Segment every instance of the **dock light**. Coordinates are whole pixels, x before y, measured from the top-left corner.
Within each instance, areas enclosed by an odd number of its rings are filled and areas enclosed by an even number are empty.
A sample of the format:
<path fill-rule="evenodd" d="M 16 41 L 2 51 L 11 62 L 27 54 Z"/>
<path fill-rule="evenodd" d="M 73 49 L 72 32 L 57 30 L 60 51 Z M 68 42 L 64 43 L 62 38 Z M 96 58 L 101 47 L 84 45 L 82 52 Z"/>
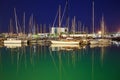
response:
<path fill-rule="evenodd" d="M 97 33 L 101 35 L 101 31 L 97 31 L 99 32 Z"/>

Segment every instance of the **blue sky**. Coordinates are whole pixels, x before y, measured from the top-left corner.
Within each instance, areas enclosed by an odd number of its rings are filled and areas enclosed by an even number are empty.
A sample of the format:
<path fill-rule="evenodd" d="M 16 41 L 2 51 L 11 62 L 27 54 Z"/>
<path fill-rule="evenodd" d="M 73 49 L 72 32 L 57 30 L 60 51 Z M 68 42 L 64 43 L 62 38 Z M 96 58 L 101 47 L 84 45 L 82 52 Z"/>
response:
<path fill-rule="evenodd" d="M 37 24 L 46 24 L 48 28 L 49 23 L 50 24 L 52 25 L 55 18 L 56 12 L 57 14 L 58 6 L 61 5 L 62 9 L 62 13 L 65 6 L 66 0 L 0 0 L 0 32 L 7 32 L 8 30 L 9 22 L 10 18 L 12 18 L 14 23 L 15 23 L 14 18 L 14 8 L 16 8 L 18 18 L 21 24 L 22 22 L 23 14 L 25 11 L 26 15 L 26 28 L 28 28 L 29 19 L 32 13 Z M 120 26 L 120 4 L 119 0 L 94 0 L 95 4 L 95 26 L 96 30 L 100 28 L 101 27 L 99 27 L 102 14 L 104 14 L 105 22 L 107 27 L 109 31 L 117 31 Z M 89 32 L 91 32 L 92 18 L 92 0 L 69 0 L 69 12 L 70 22 L 71 24 L 71 20 L 75 15 L 76 17 L 76 21 L 81 21 L 89 30 Z M 63 23 L 62 25 L 65 25 L 65 17 Z M 57 26 L 57 23 L 56 24 Z M 15 28 L 15 25 L 14 26 Z"/>

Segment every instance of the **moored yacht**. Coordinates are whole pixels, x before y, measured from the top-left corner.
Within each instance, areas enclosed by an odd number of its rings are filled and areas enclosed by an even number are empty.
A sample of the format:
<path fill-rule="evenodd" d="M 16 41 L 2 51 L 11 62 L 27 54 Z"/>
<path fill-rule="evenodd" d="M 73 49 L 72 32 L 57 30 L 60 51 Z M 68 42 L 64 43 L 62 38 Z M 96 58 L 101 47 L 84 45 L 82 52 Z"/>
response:
<path fill-rule="evenodd" d="M 4 40 L 4 44 L 21 44 L 22 42 L 23 41 L 16 38 L 7 38 L 7 40 Z"/>
<path fill-rule="evenodd" d="M 54 40 L 51 40 L 52 45 L 53 44 L 57 44 L 68 45 L 79 45 L 80 44 L 80 40 L 76 40 L 72 38 L 68 38 L 64 39 Z"/>
<path fill-rule="evenodd" d="M 79 41 L 75 41 L 63 40 L 51 40 L 51 43 L 54 44 L 58 44 L 69 45 L 67 44 L 72 45 L 78 44 L 79 46 Z"/>

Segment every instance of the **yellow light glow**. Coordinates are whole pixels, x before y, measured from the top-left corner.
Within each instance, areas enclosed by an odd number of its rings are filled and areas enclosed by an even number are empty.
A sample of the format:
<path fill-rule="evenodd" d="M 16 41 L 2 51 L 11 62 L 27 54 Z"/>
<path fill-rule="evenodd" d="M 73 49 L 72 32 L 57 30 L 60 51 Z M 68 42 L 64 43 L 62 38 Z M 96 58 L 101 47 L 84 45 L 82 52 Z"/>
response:
<path fill-rule="evenodd" d="M 98 34 L 101 34 L 101 31 L 98 31 Z"/>

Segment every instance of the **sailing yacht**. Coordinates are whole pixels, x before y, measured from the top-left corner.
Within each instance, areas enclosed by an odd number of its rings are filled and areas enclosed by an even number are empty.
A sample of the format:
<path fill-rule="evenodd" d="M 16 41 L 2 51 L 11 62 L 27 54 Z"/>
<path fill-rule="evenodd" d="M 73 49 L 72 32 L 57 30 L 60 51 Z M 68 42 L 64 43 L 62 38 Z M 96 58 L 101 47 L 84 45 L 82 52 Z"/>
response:
<path fill-rule="evenodd" d="M 93 38 L 95 38 L 94 25 L 94 0 L 92 3 L 92 23 L 93 33 L 92 37 L 93 35 Z M 95 45 L 99 43 L 98 39 L 92 39 L 90 41 L 89 39 L 89 43 L 92 45 Z"/>
<path fill-rule="evenodd" d="M 99 44 L 111 44 L 111 40 L 106 38 L 105 37 L 105 28 L 104 17 L 102 15 L 101 26 L 101 39 L 99 39 Z"/>
<path fill-rule="evenodd" d="M 21 44 L 22 42 L 23 41 L 16 38 L 7 38 L 7 40 L 4 40 L 4 44 Z"/>
<path fill-rule="evenodd" d="M 68 45 L 79 45 L 80 41 L 78 40 L 72 40 L 68 39 L 64 39 L 62 40 L 51 40 L 52 45 L 53 44 L 57 44 Z"/>
<path fill-rule="evenodd" d="M 65 39 L 60 39 L 60 38 L 57 40 L 51 40 L 52 45 L 53 44 L 57 44 L 58 45 L 59 43 L 60 47 L 62 45 L 79 45 L 80 41 L 81 40 L 76 40 L 70 37 L 69 39 L 69 37 Z M 61 24 L 62 20 L 60 15 L 61 13 L 61 6 L 59 6 L 59 28 L 61 27 Z M 61 31 L 61 29 L 60 29 L 59 29 L 58 34 L 60 35 Z M 74 23 L 75 21 L 75 16 L 74 18 Z"/>
<path fill-rule="evenodd" d="M 99 44 L 111 44 L 111 40 L 110 39 L 106 39 L 105 36 L 105 27 L 104 18 L 102 14 L 101 26 L 100 24 L 101 28 L 101 38 L 97 39 L 96 38 L 89 41 L 91 45 L 92 44 L 96 44 L 94 45 Z M 94 1 L 93 4 L 93 16 L 92 21 L 93 23 L 92 22 L 93 30 L 93 37 L 94 35 Z"/>
<path fill-rule="evenodd" d="M 18 24 L 17 20 L 16 9 L 14 8 L 15 17 L 16 29 L 17 35 L 13 35 L 11 38 L 11 36 L 5 40 L 4 41 L 4 45 L 9 44 L 16 44 L 27 43 L 27 40 L 23 39 L 22 38 L 21 40 L 19 35 L 20 35 L 18 32 Z M 10 24 L 11 24 L 11 23 L 10 22 Z M 22 36 L 23 36 L 23 35 L 22 34 Z M 25 35 L 24 34 L 24 36 L 25 36 Z M 19 39 L 18 37 L 19 36 Z"/>

